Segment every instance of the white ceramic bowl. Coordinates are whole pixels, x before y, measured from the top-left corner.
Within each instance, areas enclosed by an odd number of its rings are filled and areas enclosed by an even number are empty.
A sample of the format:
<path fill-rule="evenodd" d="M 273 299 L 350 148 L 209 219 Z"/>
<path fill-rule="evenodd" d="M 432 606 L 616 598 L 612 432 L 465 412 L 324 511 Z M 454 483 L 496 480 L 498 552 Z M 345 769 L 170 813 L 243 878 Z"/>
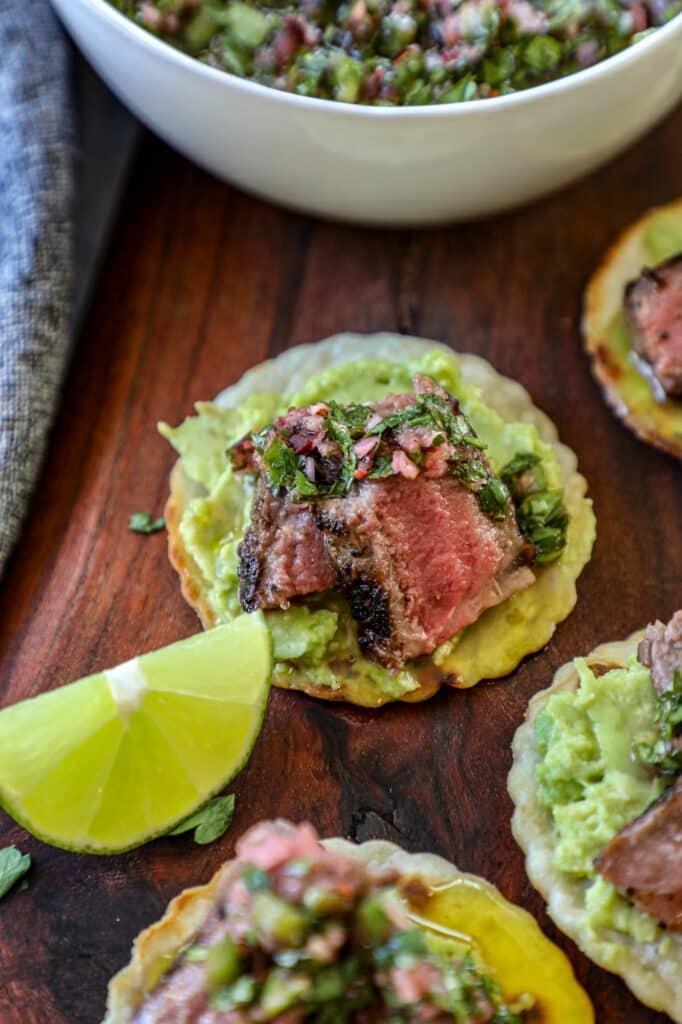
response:
<path fill-rule="evenodd" d="M 574 76 L 510 96 L 458 104 L 408 108 L 365 107 L 302 97 L 272 89 L 220 72 L 184 55 L 141 29 L 102 0 L 51 0 L 65 25 L 87 58 L 121 100 L 154 132 L 209 171 L 254 193 L 304 211 L 347 220 L 394 225 L 427 223 L 475 217 L 526 201 L 570 182 L 614 155 L 674 107 L 682 95 L 682 15 L 626 51 Z"/>

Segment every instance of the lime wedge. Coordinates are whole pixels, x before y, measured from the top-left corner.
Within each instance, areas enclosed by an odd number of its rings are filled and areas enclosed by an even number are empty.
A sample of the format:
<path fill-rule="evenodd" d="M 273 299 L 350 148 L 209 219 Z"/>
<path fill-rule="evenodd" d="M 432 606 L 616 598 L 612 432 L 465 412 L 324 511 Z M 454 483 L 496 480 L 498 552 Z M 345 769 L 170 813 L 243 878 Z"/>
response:
<path fill-rule="evenodd" d="M 22 825 L 42 840 L 67 849 L 96 853 L 112 853 L 132 848 L 164 833 L 224 787 L 244 765 L 259 732 L 267 700 L 271 667 L 271 640 L 262 615 L 255 612 L 208 631 L 0 711 L 0 804 Z"/>

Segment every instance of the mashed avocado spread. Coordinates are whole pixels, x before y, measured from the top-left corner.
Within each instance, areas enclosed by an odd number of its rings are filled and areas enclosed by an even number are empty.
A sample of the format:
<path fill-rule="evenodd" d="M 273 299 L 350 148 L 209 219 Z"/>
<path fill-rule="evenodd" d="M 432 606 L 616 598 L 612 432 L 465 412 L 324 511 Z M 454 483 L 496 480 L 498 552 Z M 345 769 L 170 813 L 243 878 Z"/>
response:
<path fill-rule="evenodd" d="M 461 383 L 457 357 L 437 348 L 402 364 L 370 359 L 334 366 L 312 377 L 298 394 L 254 393 L 234 409 L 207 402 L 196 403 L 197 414 L 174 429 L 163 423 L 159 429 L 178 452 L 196 495 L 184 511 L 179 527 L 182 543 L 202 574 L 203 595 L 216 622 L 225 622 L 240 612 L 238 593 L 238 548 L 249 522 L 253 485 L 251 477 L 234 473 L 226 450 L 248 432 L 258 431 L 289 408 L 331 399 L 341 404 L 374 401 L 390 393 L 411 392 L 414 373 L 426 374 L 458 399 L 479 437 L 485 442 L 492 467 L 498 471 L 519 453 L 533 453 L 540 458 L 547 488 L 561 488 L 561 473 L 553 448 L 541 441 L 534 424 L 508 423 L 484 403 L 477 388 Z M 285 610 L 266 613 L 274 641 L 275 669 L 273 681 L 285 686 L 288 679 L 306 677 L 318 687 L 343 688 L 345 698 L 372 705 L 405 696 L 421 685 L 413 663 L 394 675 L 360 654 L 355 624 L 341 595 L 325 593 Z M 467 665 L 479 659 L 479 671 L 473 681 L 491 674 L 485 661 L 497 644 L 501 651 L 506 672 L 525 654 L 546 642 L 546 632 L 535 645 L 528 645 L 528 634 L 564 616 L 551 617 L 566 596 L 559 583 L 555 597 L 540 582 L 545 573 L 571 571 L 575 580 L 575 564 L 584 565 L 595 532 L 589 504 L 581 497 L 568 507 L 571 518 L 567 547 L 556 565 L 538 570 L 538 582 L 490 611 L 435 652 L 428 662 L 448 671 L 448 661 L 454 650 L 463 651 Z M 477 632 L 487 622 L 488 634 L 477 641 Z"/>
<path fill-rule="evenodd" d="M 665 783 L 637 760 L 634 753 L 640 743 L 649 743 L 656 712 L 656 696 L 648 668 L 641 666 L 633 655 L 627 667 L 613 669 L 597 677 L 583 658 L 574 662 L 580 681 L 579 689 L 553 694 L 536 719 L 536 745 L 540 760 L 536 770 L 539 800 L 552 814 L 555 833 L 554 865 L 559 871 L 587 880 L 585 923 L 594 929 L 611 929 L 631 936 L 638 942 L 656 941 L 665 935 L 653 919 L 631 907 L 606 880 L 596 874 L 592 861 L 619 830 L 640 815 L 663 791 Z M 617 958 L 618 946 L 612 945 L 611 954 Z"/>

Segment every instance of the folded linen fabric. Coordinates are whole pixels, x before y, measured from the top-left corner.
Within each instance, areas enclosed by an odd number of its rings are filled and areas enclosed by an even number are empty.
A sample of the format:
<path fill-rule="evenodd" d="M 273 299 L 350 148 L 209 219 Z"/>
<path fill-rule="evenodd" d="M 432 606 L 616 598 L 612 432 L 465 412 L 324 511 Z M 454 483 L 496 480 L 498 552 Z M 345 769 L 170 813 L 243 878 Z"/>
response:
<path fill-rule="evenodd" d="M 16 536 L 37 474 L 55 407 L 67 355 L 72 313 L 73 260 L 72 213 L 74 145 L 69 46 L 46 0 L 0 0 L 0 575 Z"/>

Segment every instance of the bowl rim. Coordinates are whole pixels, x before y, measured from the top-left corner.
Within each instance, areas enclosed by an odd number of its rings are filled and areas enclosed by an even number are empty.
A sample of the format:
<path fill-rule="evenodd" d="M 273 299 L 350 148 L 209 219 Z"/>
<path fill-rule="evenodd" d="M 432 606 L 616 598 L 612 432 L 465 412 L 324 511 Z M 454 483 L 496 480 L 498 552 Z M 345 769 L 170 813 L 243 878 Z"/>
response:
<path fill-rule="evenodd" d="M 215 82 L 220 88 L 231 89 L 279 104 L 328 113 L 335 117 L 340 116 L 381 120 L 401 118 L 405 120 L 463 118 L 486 114 L 490 116 L 502 110 L 539 102 L 560 92 L 576 92 L 633 64 L 677 34 L 682 38 L 682 12 L 635 44 L 593 66 L 556 80 L 506 95 L 462 102 L 413 106 L 374 106 L 300 95 L 256 82 L 210 66 L 179 50 L 150 32 L 114 7 L 108 0 L 51 0 L 58 10 L 65 3 L 72 10 L 79 3 L 112 24 L 123 35 L 127 34 L 154 55 L 206 80 Z"/>

